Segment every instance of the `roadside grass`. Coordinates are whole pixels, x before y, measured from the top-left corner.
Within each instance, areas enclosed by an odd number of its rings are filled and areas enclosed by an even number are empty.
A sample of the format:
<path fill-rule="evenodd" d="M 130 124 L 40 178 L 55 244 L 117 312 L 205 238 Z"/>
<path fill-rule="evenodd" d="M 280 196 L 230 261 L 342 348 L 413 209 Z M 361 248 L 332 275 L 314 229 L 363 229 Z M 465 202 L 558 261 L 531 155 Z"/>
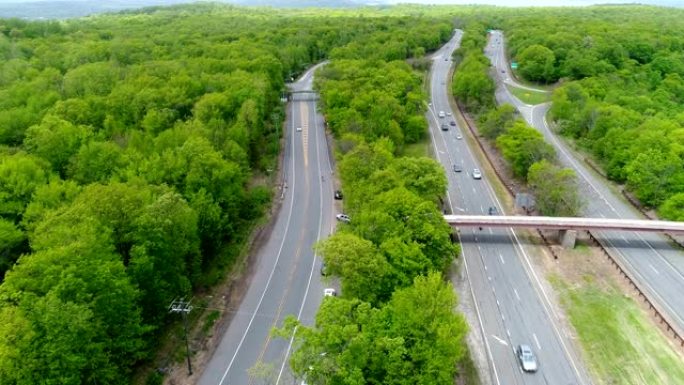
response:
<path fill-rule="evenodd" d="M 430 147 L 431 143 L 430 138 L 426 131 L 426 134 L 423 139 L 415 143 L 405 145 L 401 152 L 401 156 L 410 157 L 430 157 L 431 155 Z"/>
<path fill-rule="evenodd" d="M 677 354 L 662 334 L 658 331 L 639 307 L 632 299 L 619 293 L 617 289 L 608 285 L 604 288 L 599 287 L 592 276 L 585 276 L 582 285 L 571 285 L 555 274 L 549 280 L 557 291 L 573 325 L 576 330 L 586 356 L 586 361 L 599 384 L 684 384 L 684 363 L 682 357 Z"/>
<path fill-rule="evenodd" d="M 524 103 L 531 105 L 535 105 L 543 103 L 550 101 L 551 96 L 551 92 L 543 92 L 533 91 L 512 86 L 507 84 L 506 87 L 513 95 L 519 99 Z"/>

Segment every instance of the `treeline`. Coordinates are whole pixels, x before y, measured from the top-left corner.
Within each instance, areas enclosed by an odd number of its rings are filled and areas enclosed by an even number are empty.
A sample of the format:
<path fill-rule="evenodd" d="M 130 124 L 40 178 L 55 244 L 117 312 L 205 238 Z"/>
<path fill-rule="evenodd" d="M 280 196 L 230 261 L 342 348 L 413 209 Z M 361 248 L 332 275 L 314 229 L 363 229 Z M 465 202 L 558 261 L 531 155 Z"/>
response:
<path fill-rule="evenodd" d="M 496 86 L 491 73 L 489 60 L 483 53 L 487 40 L 486 26 L 478 21 L 471 21 L 464 32 L 460 48 L 454 54 L 457 64 L 452 85 L 452 93 L 458 100 L 478 121 L 479 131 L 483 137 L 493 142 L 501 155 L 506 161 L 513 176 L 525 182 L 535 198 L 536 207 L 543 215 L 562 216 L 576 216 L 583 205 L 578 193 L 576 177 L 571 169 L 561 169 L 555 164 L 557 160 L 554 148 L 545 141 L 542 134 L 530 126 L 519 117 L 514 107 L 507 104 L 496 106 L 494 94 Z"/>
<path fill-rule="evenodd" d="M 684 220 L 684 156 L 681 149 L 684 144 L 684 64 L 682 52 L 684 45 L 684 10 L 638 6 L 615 7 L 596 7 L 569 10 L 538 9 L 501 20 L 510 39 L 510 54 L 518 59 L 521 74 L 531 80 L 551 82 L 562 78 L 563 83 L 554 93 L 551 114 L 561 133 L 577 140 L 578 144 L 594 154 L 610 179 L 623 184 L 646 206 L 656 208 L 662 217 L 673 220 Z M 546 75 L 526 68 L 524 58 L 544 70 Z"/>
<path fill-rule="evenodd" d="M 479 114 L 495 106 L 494 94 L 496 86 L 494 81 L 489 75 L 490 62 L 483 52 L 487 42 L 485 25 L 475 21 L 470 21 L 464 29 L 460 47 L 454 51 L 453 60 L 456 66 L 452 86 L 452 93 L 469 112 Z"/>
<path fill-rule="evenodd" d="M 341 57 L 372 53 L 384 59 L 401 58 L 430 49 L 444 39 L 444 23 L 406 18 L 341 16 L 330 19 L 314 14 L 279 15 L 269 10 L 249 10 L 213 4 L 197 5 L 155 9 L 60 22 L 32 22 L 0 19 L 0 276 L 5 275 L 0 290 L 0 383 L 129 384 L 131 367 L 152 355 L 158 335 L 169 321 L 167 307 L 172 299 L 216 283 L 233 261 L 247 232 L 271 199 L 270 189 L 254 179 L 274 168 L 279 146 L 276 124 L 284 117 L 280 99 L 285 80 L 329 55 Z M 369 35 L 356 50 L 349 43 Z"/>
<path fill-rule="evenodd" d="M 321 93 L 325 114 L 337 139 L 340 175 L 345 194 L 344 206 L 351 219 L 350 224 L 341 224 L 336 233 L 315 247 L 326 265 L 326 272 L 338 276 L 341 282 L 341 297 L 326 297 L 319 310 L 314 327 L 305 327 L 290 317 L 278 332 L 283 338 L 295 334 L 295 347 L 290 363 L 295 374 L 313 384 L 438 384 L 451 383 L 467 353 L 464 338 L 467 328 L 464 318 L 454 312 L 457 301 L 453 288 L 443 278 L 459 248 L 451 242 L 451 229 L 445 222 L 438 205 L 446 189 L 446 178 L 440 165 L 431 159 L 401 157 L 401 146 L 425 136 L 425 102 L 419 74 L 404 62 L 357 58 L 334 61 L 318 71 L 316 83 Z"/>

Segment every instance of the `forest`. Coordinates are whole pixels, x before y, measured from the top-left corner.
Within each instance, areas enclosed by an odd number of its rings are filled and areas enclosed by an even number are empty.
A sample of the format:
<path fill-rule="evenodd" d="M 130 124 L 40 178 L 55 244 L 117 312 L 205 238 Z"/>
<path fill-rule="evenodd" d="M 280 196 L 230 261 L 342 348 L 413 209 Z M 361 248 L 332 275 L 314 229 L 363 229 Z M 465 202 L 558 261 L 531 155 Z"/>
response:
<path fill-rule="evenodd" d="M 525 13 L 505 12 L 492 17 L 492 25 L 507 32 L 509 55 L 519 62 L 519 74 L 529 81 L 559 84 L 553 95 L 551 115 L 559 132 L 572 139 L 595 158 L 610 179 L 625 186 L 644 206 L 656 209 L 664 219 L 684 220 L 684 103 L 684 40 L 681 35 L 684 25 L 684 12 L 679 9 L 633 6 L 629 7 L 594 7 L 590 9 L 555 9 L 531 10 Z"/>
<path fill-rule="evenodd" d="M 428 18 L 332 16 L 293 11 L 288 16 L 266 9 L 245 9 L 222 5 L 208 4 L 150 9 L 64 21 L 30 22 L 14 19 L 0 20 L 0 276 L 0 384 L 58 383 L 62 384 L 129 383 L 132 368 L 154 355 L 156 337 L 171 320 L 166 310 L 171 300 L 214 285 L 231 264 L 247 234 L 269 204 L 271 191 L 263 181 L 275 167 L 280 142 L 275 127 L 285 114 L 280 99 L 285 81 L 322 58 L 355 61 L 374 77 L 387 70 L 394 77 L 386 89 L 377 91 L 376 121 L 359 121 L 368 140 L 394 135 L 398 146 L 419 139 L 426 126 L 415 119 L 424 98 L 414 69 L 400 60 L 434 49 L 450 35 L 451 25 Z M 419 213 L 434 212 L 439 240 L 430 256 L 442 258 L 415 271 L 387 274 L 388 285 L 396 281 L 407 287 L 419 272 L 426 273 L 429 267 L 443 269 L 454 249 L 433 202 Z M 421 175 L 425 168 L 434 172 L 432 184 L 408 186 L 395 192 L 394 200 L 429 192 L 432 202 L 444 183 L 435 164 L 397 160 L 397 170 L 405 163 Z M 410 257 L 425 235 L 415 235 L 405 248 Z M 376 297 L 386 302 L 392 290 L 389 286 Z M 395 116 L 392 125 L 384 122 L 388 110 Z M 411 94 L 395 85 L 415 89 Z"/>

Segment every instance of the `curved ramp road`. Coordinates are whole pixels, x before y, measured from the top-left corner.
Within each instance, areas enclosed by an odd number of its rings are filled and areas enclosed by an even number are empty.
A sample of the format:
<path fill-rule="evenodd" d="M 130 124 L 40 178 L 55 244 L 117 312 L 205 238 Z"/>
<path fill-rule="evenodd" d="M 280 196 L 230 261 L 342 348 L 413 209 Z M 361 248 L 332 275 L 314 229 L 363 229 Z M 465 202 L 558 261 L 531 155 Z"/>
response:
<path fill-rule="evenodd" d="M 641 288 L 680 332 L 684 334 L 684 265 L 684 253 L 672 247 L 665 236 L 658 234 L 632 232 L 592 231 L 614 257 L 619 259 L 637 281 Z M 629 204 L 603 179 L 590 170 L 583 162 L 576 159 L 565 143 L 559 140 L 549 127 L 545 118 L 550 105 L 527 106 L 511 95 L 501 83 L 506 82 L 516 85 L 509 74 L 505 55 L 503 35 L 500 31 L 493 31 L 485 51 L 496 69 L 497 88 L 496 95 L 498 103 L 509 103 L 517 107 L 529 125 L 543 133 L 547 141 L 553 145 L 563 166 L 574 169 L 578 177 L 581 193 L 585 198 L 586 205 L 584 212 L 585 217 L 604 218 L 643 219 L 642 215 Z"/>
<path fill-rule="evenodd" d="M 199 381 L 200 385 L 238 385 L 261 384 L 263 380 L 249 377 L 248 370 L 260 361 L 270 368 L 268 384 L 293 384 L 296 380 L 292 378 L 287 361 L 291 346 L 289 341 L 269 338 L 272 327 L 281 326 L 284 316 L 294 314 L 305 324 L 312 324 L 323 295 L 323 286 L 320 280 L 320 259 L 313 254 L 312 245 L 320 239 L 329 235 L 334 225 L 332 173 L 327 150 L 323 119 L 316 111 L 316 103 L 308 94 L 302 94 L 289 103 L 283 163 L 284 181 L 286 186 L 282 198 L 282 204 L 270 237 L 258 252 L 254 276 L 243 300 Z M 292 91 L 311 90 L 314 67 L 291 85 Z"/>
<path fill-rule="evenodd" d="M 556 385 L 589 384 L 588 379 L 566 337 L 556 324 L 557 317 L 550 306 L 545 293 L 529 262 L 529 254 L 534 248 L 520 243 L 515 232 L 510 229 L 486 229 L 482 230 L 465 228 L 460 234 L 465 265 L 476 307 L 479 325 L 471 325 L 475 330 L 479 329 L 485 343 L 494 384 L 552 384 Z M 432 141 L 437 158 L 445 167 L 449 183 L 447 197 L 453 213 L 468 215 L 487 215 L 489 206 L 497 206 L 498 212 L 504 213 L 485 175 L 480 179 L 473 179 L 472 174 L 474 168 L 482 169 L 468 146 L 467 140 L 458 138 L 466 134 L 460 126 L 449 126 L 448 131 L 442 131 L 441 124 L 453 120 L 447 89 L 451 64 L 450 55 L 459 45 L 462 32 L 457 31 L 453 39 L 434 54 L 430 84 L 432 103 L 427 113 Z M 514 351 L 518 344 L 530 345 L 538 358 L 539 368 L 536 373 L 523 373 Z M 462 166 L 463 172 L 453 172 L 454 164 Z M 444 111 L 447 116 L 439 119 L 439 111 Z"/>

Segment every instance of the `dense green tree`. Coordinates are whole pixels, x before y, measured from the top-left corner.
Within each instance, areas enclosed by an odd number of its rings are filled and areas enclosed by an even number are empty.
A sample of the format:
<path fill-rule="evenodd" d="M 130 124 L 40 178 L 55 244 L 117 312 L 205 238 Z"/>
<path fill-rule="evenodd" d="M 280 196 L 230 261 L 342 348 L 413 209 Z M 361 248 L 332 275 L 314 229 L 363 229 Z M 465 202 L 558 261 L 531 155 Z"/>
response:
<path fill-rule="evenodd" d="M 114 384 L 127 382 L 127 376 L 132 366 L 144 353 L 143 333 L 148 329 L 142 325 L 137 299 L 139 292 L 131 283 L 118 256 L 114 252 L 108 231 L 91 218 L 81 217 L 66 223 L 43 228 L 38 233 L 37 252 L 23 257 L 7 275 L 0 289 L 0 317 L 9 324 L 20 328 L 0 339 L 0 351 L 10 353 L 0 355 L 0 378 L 7 383 L 26 384 L 38 382 L 51 383 L 95 384 L 103 381 Z M 23 364 L 17 365 L 15 359 L 20 359 Z"/>
<path fill-rule="evenodd" d="M 556 59 L 554 53 L 548 48 L 542 45 L 535 44 L 527 47 L 518 54 L 517 57 L 520 69 L 519 70 L 522 75 L 531 80 L 547 83 L 556 80 L 554 64 Z"/>
<path fill-rule="evenodd" d="M 42 122 L 38 125 L 32 126 L 27 130 L 24 144 L 28 151 L 43 158 L 50 162 L 54 171 L 64 176 L 69 160 L 90 137 L 93 133 L 88 127 L 82 126 L 78 126 L 53 116 L 48 115 L 44 117 Z"/>
<path fill-rule="evenodd" d="M 515 107 L 509 104 L 504 104 L 490 110 L 485 114 L 480 117 L 479 131 L 486 137 L 491 140 L 494 140 L 504 133 L 516 120 L 516 111 Z"/>
<path fill-rule="evenodd" d="M 577 183 L 576 176 L 571 169 L 561 169 L 545 160 L 535 163 L 529 168 L 528 177 L 528 184 L 535 198 L 536 206 L 543 215 L 554 216 L 574 216 L 578 215 L 583 206 L 583 202 L 577 188 Z"/>
<path fill-rule="evenodd" d="M 381 300 L 386 300 L 391 292 L 391 288 L 387 287 L 387 279 L 392 272 L 391 267 L 385 258 L 370 241 L 361 238 L 355 235 L 345 232 L 339 232 L 319 244 L 317 250 L 322 256 L 325 262 L 326 273 L 341 277 L 343 296 L 351 298 L 357 298 L 372 304 L 378 304 Z"/>
<path fill-rule="evenodd" d="M 37 188 L 47 183 L 49 178 L 49 166 L 42 160 L 33 156 L 23 153 L 20 153 L 9 156 L 0 157 L 0 216 L 13 221 L 16 221 L 20 219 L 34 192 Z"/>
<path fill-rule="evenodd" d="M 456 365 L 465 355 L 465 346 L 463 342 L 467 329 L 464 317 L 452 313 L 457 300 L 451 286 L 443 282 L 438 273 L 416 278 L 412 286 L 397 291 L 385 306 L 377 308 L 357 299 L 331 298 L 325 300 L 316 318 L 316 326 L 304 327 L 291 318 L 278 333 L 285 336 L 295 332 L 295 350 L 291 359 L 292 368 L 297 375 L 317 384 L 360 384 L 364 383 L 385 384 L 427 384 L 434 385 L 452 382 L 456 372 Z"/>
<path fill-rule="evenodd" d="M 518 120 L 496 139 L 496 144 L 503 156 L 510 164 L 514 175 L 520 178 L 526 178 L 531 165 L 542 160 L 551 160 L 555 158 L 555 151 L 552 146 L 545 142 L 541 133 L 525 124 L 522 120 Z"/>

